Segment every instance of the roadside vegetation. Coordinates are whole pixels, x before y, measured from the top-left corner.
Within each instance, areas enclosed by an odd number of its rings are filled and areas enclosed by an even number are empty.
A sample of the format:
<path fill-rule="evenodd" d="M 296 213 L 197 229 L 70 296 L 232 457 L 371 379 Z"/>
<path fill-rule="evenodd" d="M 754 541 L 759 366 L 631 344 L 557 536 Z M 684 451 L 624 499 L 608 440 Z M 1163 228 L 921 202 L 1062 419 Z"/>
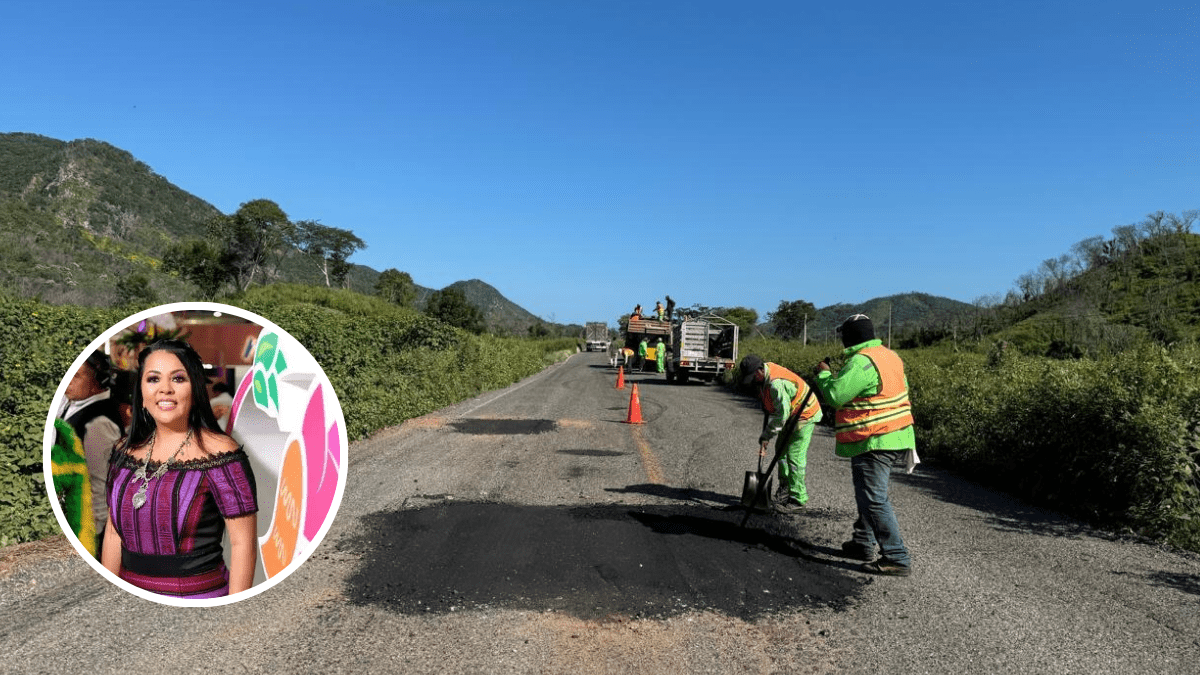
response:
<path fill-rule="evenodd" d="M 344 289 L 278 284 L 251 288 L 248 292 L 220 300 L 256 313 L 280 326 L 306 347 L 322 367 L 337 392 L 351 441 L 487 391 L 501 388 L 530 375 L 576 351 L 576 338 L 516 338 L 472 333 L 406 307 Z M 53 396 L 71 363 L 94 338 L 137 310 L 50 305 L 33 299 L 17 299 L 0 292 L 0 420 L 0 546 L 29 541 L 59 533 L 47 498 L 42 471 L 42 437 Z"/>
<path fill-rule="evenodd" d="M 158 303 L 207 298 L 247 308 L 282 326 L 314 354 L 337 390 L 352 439 L 523 378 L 574 348 L 583 326 L 553 324 L 530 315 L 479 280 L 459 282 L 439 291 L 416 286 L 409 274 L 393 268 L 379 273 L 347 261 L 367 244 L 349 230 L 291 218 L 270 199 L 252 199 L 230 215 L 177 188 L 126 152 L 95 140 L 64 142 L 29 134 L 0 134 L 0 380 L 0 546 L 57 532 L 41 482 L 41 437 L 51 398 L 72 360 L 97 334 L 131 313 Z M 1160 213 L 1082 241 L 1017 278 L 1008 293 L 979 297 L 971 304 L 913 293 L 818 309 L 802 299 L 784 300 L 761 324 L 754 309 L 693 306 L 679 313 L 718 313 L 741 326 L 743 355 L 752 351 L 807 376 L 822 357 L 842 358 L 833 330 L 847 315 L 863 311 L 875 319 L 878 335 L 888 337 L 907 363 L 921 456 L 1018 495 L 1032 503 L 1065 511 L 1107 527 L 1200 550 L 1200 235 L 1191 232 L 1200 212 Z"/>
<path fill-rule="evenodd" d="M 1019 497 L 1034 505 L 1059 510 L 1110 530 L 1130 532 L 1200 552 L 1200 348 L 1194 342 L 1165 347 L 1147 339 L 1127 350 L 1094 358 L 1062 359 L 1024 354 L 1000 342 L 984 341 L 968 346 L 941 345 L 897 350 L 905 362 L 916 425 L 918 451 L 923 459 Z M 741 353 L 755 353 L 808 377 L 819 360 L 832 355 L 835 369 L 842 364 L 840 344 L 801 346 L 798 342 L 759 338 L 744 342 Z M 832 424 L 832 410 L 826 410 L 826 424 Z"/>
<path fill-rule="evenodd" d="M 1037 506 L 1055 509 L 1116 532 L 1128 532 L 1200 552 L 1200 237 L 1190 232 L 1198 213 L 1174 215 L 1157 212 L 1137 224 L 1114 228 L 1112 238 L 1092 237 L 1016 280 L 1014 289 L 1004 297 L 980 298 L 969 312 L 898 331 L 892 343 L 906 363 L 921 458 L 1013 494 Z M 800 339 L 760 338 L 743 340 L 740 353 L 755 353 L 808 377 L 820 359 L 832 356 L 835 370 L 842 362 L 841 343 L 826 341 L 804 345 Z M 877 319 L 877 336 L 886 333 Z"/>

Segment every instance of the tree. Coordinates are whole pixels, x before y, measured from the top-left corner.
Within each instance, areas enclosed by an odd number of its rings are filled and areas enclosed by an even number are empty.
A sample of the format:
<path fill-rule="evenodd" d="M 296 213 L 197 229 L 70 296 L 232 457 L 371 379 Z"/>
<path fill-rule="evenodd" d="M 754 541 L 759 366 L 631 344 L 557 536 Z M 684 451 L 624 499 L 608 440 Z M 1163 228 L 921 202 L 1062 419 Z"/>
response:
<path fill-rule="evenodd" d="M 286 242 L 298 251 L 311 259 L 323 276 L 327 287 L 334 285 L 345 286 L 347 277 L 351 267 L 347 260 L 353 253 L 366 247 L 365 243 L 350 230 L 324 225 L 316 221 L 302 220 L 295 223 L 286 234 Z"/>
<path fill-rule="evenodd" d="M 461 290 L 454 288 L 447 288 L 435 292 L 431 295 L 426 305 L 425 313 L 448 324 L 459 327 L 474 333 L 483 333 L 484 325 L 482 312 L 468 301 L 465 295 Z"/>
<path fill-rule="evenodd" d="M 210 300 L 216 297 L 223 285 L 230 282 L 236 282 L 233 264 L 229 254 L 212 243 L 207 241 L 195 239 L 172 245 L 163 257 L 163 270 L 181 276 L 196 285 L 205 299 Z"/>
<path fill-rule="evenodd" d="M 394 268 L 390 268 L 381 273 L 375 284 L 375 290 L 377 295 L 386 300 L 404 307 L 411 307 L 416 299 L 416 287 L 409 273 L 399 271 Z"/>
<path fill-rule="evenodd" d="M 803 336 L 806 323 L 808 319 L 816 318 L 816 309 L 812 303 L 801 300 L 781 301 L 776 311 L 768 313 L 768 318 L 774 325 L 776 336 L 786 340 Z"/>
<path fill-rule="evenodd" d="M 209 235 L 217 247 L 226 256 L 238 290 L 246 290 L 260 271 L 267 277 L 267 264 L 273 258 L 277 260 L 281 249 L 294 229 L 285 212 L 274 202 L 262 198 L 243 203 L 233 215 L 216 217 L 209 225 Z"/>
<path fill-rule="evenodd" d="M 158 300 L 157 295 L 151 286 L 150 278 L 141 271 L 119 277 L 116 283 L 116 287 L 118 298 L 118 303 L 122 305 L 142 305 L 148 307 L 157 304 Z"/>
<path fill-rule="evenodd" d="M 1104 252 L 1105 239 L 1100 236 L 1094 236 L 1080 241 L 1073 245 L 1072 250 L 1084 270 L 1096 269 L 1107 262 Z"/>
<path fill-rule="evenodd" d="M 743 307 L 734 307 L 723 310 L 720 315 L 738 326 L 740 335 L 748 336 L 757 324 L 758 320 L 758 315 L 756 310 Z"/>

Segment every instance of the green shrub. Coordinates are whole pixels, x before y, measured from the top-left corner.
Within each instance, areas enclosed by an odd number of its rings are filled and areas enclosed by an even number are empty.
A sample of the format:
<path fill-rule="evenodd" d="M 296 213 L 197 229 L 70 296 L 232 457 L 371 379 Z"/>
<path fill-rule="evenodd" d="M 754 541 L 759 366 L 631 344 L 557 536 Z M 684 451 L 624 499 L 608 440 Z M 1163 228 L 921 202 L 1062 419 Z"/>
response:
<path fill-rule="evenodd" d="M 575 339 L 524 339 L 474 335 L 382 300 L 345 290 L 273 284 L 224 301 L 259 314 L 281 327 L 306 347 L 321 366 L 337 393 L 351 440 L 527 377 L 575 350 Z M 54 394 L 71 363 L 94 338 L 129 315 L 127 311 L 49 305 L 33 300 L 16 300 L 0 294 L 0 448 L 0 546 L 36 539 L 59 531 L 47 499 L 41 470 L 43 429 Z"/>
<path fill-rule="evenodd" d="M 1200 347 L 1190 344 L 1165 349 L 1144 340 L 1132 340 L 1127 349 L 1091 358 L 1056 359 L 1024 354 L 1019 346 L 994 344 L 975 351 L 957 351 L 951 346 L 898 351 L 906 364 L 920 455 L 1017 495 L 1033 503 L 1061 510 L 1110 528 L 1125 529 L 1193 550 L 1200 549 Z M 753 338 L 742 343 L 741 354 L 755 353 L 807 377 L 822 356 L 832 356 L 835 371 L 842 363 L 840 351 L 828 345 L 803 347 L 794 342 Z"/>
<path fill-rule="evenodd" d="M 924 456 L 937 458 L 1037 503 L 1059 509 L 1110 527 L 1129 528 L 1146 535 L 1191 548 L 1200 548 L 1200 491 L 1197 480 L 1197 444 L 1200 355 L 1195 347 L 1181 347 L 1171 351 L 1144 342 L 1135 349 L 1099 359 L 1057 360 L 1010 353 L 981 363 L 968 359 L 946 366 L 910 359 L 909 374 L 919 448 Z"/>
<path fill-rule="evenodd" d="M 88 344 L 123 316 L 121 311 L 49 305 L 32 300 L 16 299 L 0 293 L 0 384 L 0 546 L 36 539 L 58 531 L 46 494 L 42 470 L 43 432 L 55 392 L 73 361 Z"/>

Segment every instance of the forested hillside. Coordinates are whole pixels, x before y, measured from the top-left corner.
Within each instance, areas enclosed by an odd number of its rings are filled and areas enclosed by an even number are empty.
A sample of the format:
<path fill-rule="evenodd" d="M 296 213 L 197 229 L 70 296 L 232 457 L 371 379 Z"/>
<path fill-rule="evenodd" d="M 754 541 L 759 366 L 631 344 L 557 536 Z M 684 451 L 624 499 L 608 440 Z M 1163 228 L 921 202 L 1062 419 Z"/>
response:
<path fill-rule="evenodd" d="M 159 259 L 170 244 L 187 231 L 203 226 L 203 222 L 219 213 L 216 208 L 174 186 L 126 152 L 94 139 L 65 142 L 32 134 L 0 134 L 0 283 L 24 296 L 39 296 L 51 302 L 109 306 L 129 295 L 131 280 L 168 299 L 187 293 L 187 283 L 157 273 Z"/>
<path fill-rule="evenodd" d="M 222 214 L 216 207 L 174 185 L 125 151 L 98 140 L 63 141 L 27 133 L 0 133 L 0 287 L 19 297 L 35 297 L 50 303 L 100 307 L 132 305 L 143 307 L 159 303 L 232 297 L 254 285 L 283 282 L 347 288 L 366 295 L 375 294 L 380 271 L 346 261 L 353 252 L 369 245 L 347 228 L 328 226 L 314 220 L 294 220 L 284 208 L 267 199 L 248 199 L 235 214 Z M 504 334 L 524 335 L 537 326 L 540 334 L 575 335 L 580 327 L 546 324 L 480 280 L 451 284 L 481 313 L 481 329 Z M 413 284 L 413 306 L 422 310 L 436 290 Z"/>
<path fill-rule="evenodd" d="M 974 336 L 991 335 L 1025 353 L 1069 357 L 1121 352 L 1145 337 L 1162 345 L 1195 341 L 1200 335 L 1200 236 L 1191 232 L 1199 214 L 1194 210 L 1180 214 L 1152 213 L 1139 223 L 1113 228 L 1113 238 L 1091 237 L 1076 244 L 1071 251 L 1046 260 L 1036 269 L 1018 277 L 1013 290 L 1003 297 L 982 298 L 972 321 L 958 326 L 960 336 L 964 331 Z"/>

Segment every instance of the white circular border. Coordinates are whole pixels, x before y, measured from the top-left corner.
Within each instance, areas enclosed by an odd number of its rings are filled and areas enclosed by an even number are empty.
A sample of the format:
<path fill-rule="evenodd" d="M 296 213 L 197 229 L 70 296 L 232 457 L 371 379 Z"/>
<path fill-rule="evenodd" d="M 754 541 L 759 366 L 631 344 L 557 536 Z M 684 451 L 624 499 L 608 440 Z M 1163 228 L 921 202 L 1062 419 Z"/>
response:
<path fill-rule="evenodd" d="M 129 325 L 158 315 L 181 311 L 203 311 L 220 312 L 240 317 L 267 329 L 291 336 L 277 325 L 258 315 L 238 307 L 208 302 L 178 302 L 159 306 L 134 314 L 111 327 L 93 341 L 75 359 L 56 391 L 51 408 L 48 412 L 43 439 L 43 470 L 47 492 L 55 517 L 68 540 L 84 560 L 103 577 L 117 586 L 146 600 L 177 607 L 208 607 L 225 605 L 247 599 L 265 591 L 282 581 L 302 565 L 319 545 L 332 525 L 344 493 L 348 471 L 348 446 L 345 420 L 336 392 L 320 365 L 316 364 L 320 379 L 326 384 L 336 406 L 334 411 L 326 411 L 326 417 L 337 421 L 342 453 L 336 490 L 328 512 L 314 539 L 283 570 L 259 584 L 238 593 L 218 598 L 187 599 L 157 594 L 137 587 L 113 574 L 86 550 L 68 523 L 54 491 L 53 470 L 51 464 L 51 450 L 56 438 L 54 423 L 56 416 L 53 403 L 63 400 L 66 388 L 89 354 L 104 347 L 107 341 Z M 256 550 L 258 537 L 256 532 Z"/>

